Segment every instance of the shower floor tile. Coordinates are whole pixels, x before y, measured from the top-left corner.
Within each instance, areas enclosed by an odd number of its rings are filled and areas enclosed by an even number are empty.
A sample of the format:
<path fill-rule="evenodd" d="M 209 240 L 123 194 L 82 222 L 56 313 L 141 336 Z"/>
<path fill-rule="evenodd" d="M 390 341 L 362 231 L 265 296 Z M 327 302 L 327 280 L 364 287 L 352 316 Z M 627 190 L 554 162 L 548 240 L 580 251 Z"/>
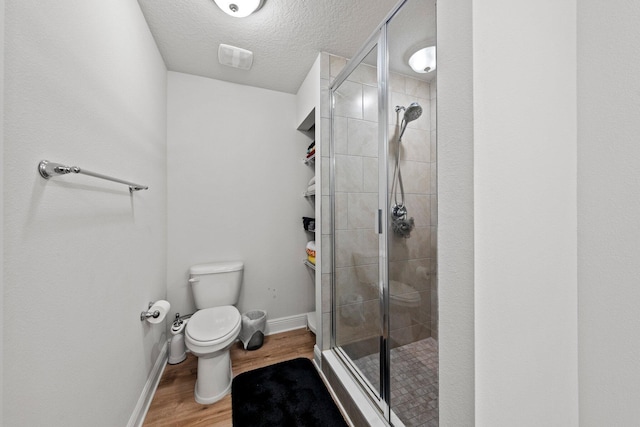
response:
<path fill-rule="evenodd" d="M 433 427 L 438 426 L 438 343 L 432 337 L 391 349 L 391 408 L 407 427 Z M 375 388 L 379 390 L 379 365 L 378 354 L 373 354 L 354 360 L 355 365 L 371 382 Z"/>

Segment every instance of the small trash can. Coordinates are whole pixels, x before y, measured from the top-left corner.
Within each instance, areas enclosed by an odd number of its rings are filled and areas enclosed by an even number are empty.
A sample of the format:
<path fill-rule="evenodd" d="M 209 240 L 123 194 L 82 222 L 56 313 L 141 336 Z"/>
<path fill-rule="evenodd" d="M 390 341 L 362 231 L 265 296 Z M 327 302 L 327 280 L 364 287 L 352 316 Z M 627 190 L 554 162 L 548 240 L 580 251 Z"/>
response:
<path fill-rule="evenodd" d="M 267 312 L 263 310 L 254 310 L 243 314 L 242 317 L 242 325 L 239 337 L 243 344 L 245 350 L 255 350 L 260 348 L 263 344 L 265 327 L 266 325 Z"/>

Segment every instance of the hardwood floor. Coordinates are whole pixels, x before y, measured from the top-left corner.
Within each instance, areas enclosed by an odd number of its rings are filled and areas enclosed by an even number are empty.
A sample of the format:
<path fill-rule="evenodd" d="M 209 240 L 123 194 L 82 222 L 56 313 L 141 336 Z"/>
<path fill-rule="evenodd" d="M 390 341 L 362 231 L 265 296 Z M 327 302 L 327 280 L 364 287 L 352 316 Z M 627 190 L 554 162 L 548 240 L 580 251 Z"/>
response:
<path fill-rule="evenodd" d="M 227 395 L 221 400 L 211 405 L 201 405 L 196 403 L 193 396 L 197 369 L 197 358 L 187 352 L 187 359 L 179 364 L 166 366 L 143 425 L 153 427 L 164 426 L 223 426 L 227 427 L 232 425 L 231 394 Z M 262 347 L 254 351 L 245 351 L 239 341 L 231 347 L 232 370 L 235 375 L 251 370 L 283 361 L 301 357 L 313 359 L 313 347 L 315 343 L 315 335 L 304 329 L 300 329 L 292 331 L 266 336 Z"/>

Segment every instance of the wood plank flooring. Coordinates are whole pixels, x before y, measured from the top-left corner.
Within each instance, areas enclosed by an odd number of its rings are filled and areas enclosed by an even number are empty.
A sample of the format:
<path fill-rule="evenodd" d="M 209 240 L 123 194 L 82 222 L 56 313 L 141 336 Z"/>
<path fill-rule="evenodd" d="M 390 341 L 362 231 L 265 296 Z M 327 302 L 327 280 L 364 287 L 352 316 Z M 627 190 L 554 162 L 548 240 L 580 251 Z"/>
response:
<path fill-rule="evenodd" d="M 232 425 L 231 394 L 227 395 L 221 400 L 211 405 L 201 405 L 195 402 L 193 395 L 197 372 L 197 358 L 187 352 L 187 359 L 179 364 L 166 366 L 144 422 L 144 426 L 153 427 L 182 427 L 189 426 L 228 427 Z M 276 363 L 300 357 L 313 358 L 313 347 L 315 343 L 315 336 L 310 331 L 302 329 L 266 336 L 262 347 L 254 351 L 245 351 L 240 342 L 235 343 L 231 349 L 232 368 L 234 375 Z"/>

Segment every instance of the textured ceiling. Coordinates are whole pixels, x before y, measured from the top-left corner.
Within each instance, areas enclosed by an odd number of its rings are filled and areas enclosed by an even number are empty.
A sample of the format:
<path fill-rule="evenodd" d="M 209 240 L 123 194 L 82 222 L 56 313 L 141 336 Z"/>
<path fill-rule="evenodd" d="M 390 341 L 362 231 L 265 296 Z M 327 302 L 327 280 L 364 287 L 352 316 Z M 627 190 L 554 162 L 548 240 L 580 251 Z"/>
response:
<path fill-rule="evenodd" d="M 260 10 L 247 18 L 234 18 L 221 11 L 212 0 L 138 0 L 153 35 L 169 70 L 203 76 L 226 81 L 291 93 L 295 94 L 319 52 L 323 51 L 348 58 L 353 56 L 396 4 L 397 0 L 268 0 Z M 218 45 L 222 43 L 250 50 L 254 53 L 252 69 L 246 71 L 219 65 L 217 58 Z M 407 14 L 412 22 L 401 25 L 408 30 L 402 44 L 407 47 L 419 44 L 430 38 L 435 39 L 435 20 L 433 24 L 432 35 L 424 34 L 428 19 L 423 15 L 417 22 L 415 14 Z M 434 4 L 436 0 L 419 0 L 421 4 Z M 419 31 L 411 31 L 409 27 L 418 24 Z M 398 55 L 407 56 L 398 49 Z M 389 48 L 392 53 L 397 50 Z"/>

